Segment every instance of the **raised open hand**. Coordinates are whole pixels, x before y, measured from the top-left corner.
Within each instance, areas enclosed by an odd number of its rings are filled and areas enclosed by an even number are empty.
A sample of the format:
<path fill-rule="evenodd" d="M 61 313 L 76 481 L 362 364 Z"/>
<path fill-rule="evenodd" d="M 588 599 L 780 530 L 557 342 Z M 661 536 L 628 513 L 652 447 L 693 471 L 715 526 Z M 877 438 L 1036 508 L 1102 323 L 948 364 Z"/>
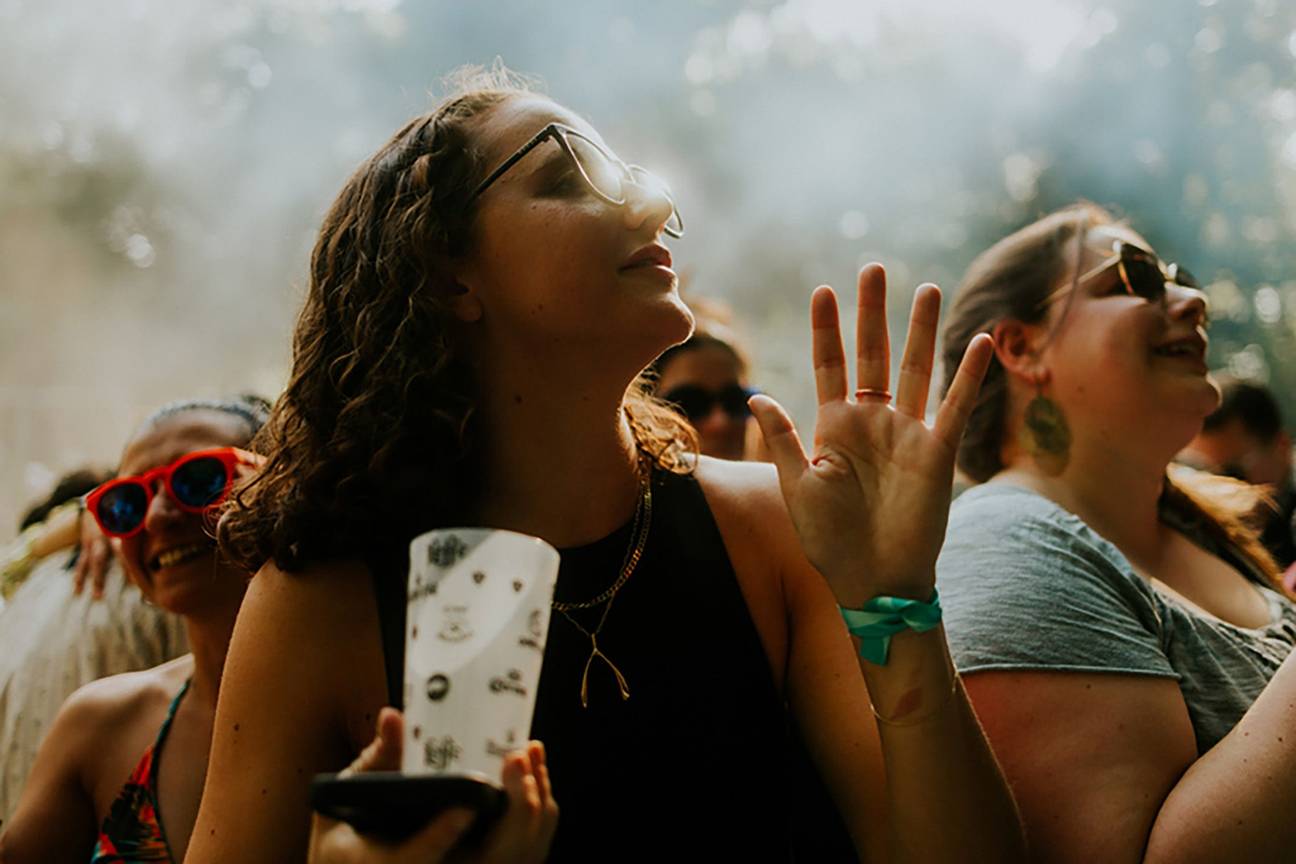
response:
<path fill-rule="evenodd" d="M 812 296 L 813 357 L 818 401 L 813 457 L 807 457 L 792 421 L 782 407 L 766 396 L 753 397 L 751 405 L 778 471 L 781 489 L 808 560 L 825 576 L 842 606 L 857 608 L 873 596 L 890 595 L 927 601 L 933 589 L 935 564 L 945 533 L 956 451 L 992 353 L 992 338 L 983 334 L 972 340 L 931 428 L 923 421 L 932 372 L 940 302 L 940 290 L 928 283 L 916 291 L 894 402 L 890 402 L 890 348 L 885 310 L 886 276 L 880 264 L 870 264 L 861 270 L 858 281 L 857 390 L 851 399 L 836 298 L 830 287 L 820 286 Z"/>

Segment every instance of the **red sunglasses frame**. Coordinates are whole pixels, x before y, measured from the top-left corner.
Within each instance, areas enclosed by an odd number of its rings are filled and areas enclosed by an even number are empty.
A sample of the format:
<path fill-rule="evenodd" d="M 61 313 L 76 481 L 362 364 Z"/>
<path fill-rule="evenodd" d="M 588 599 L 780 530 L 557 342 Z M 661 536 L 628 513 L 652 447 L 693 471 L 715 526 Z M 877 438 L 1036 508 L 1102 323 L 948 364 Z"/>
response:
<path fill-rule="evenodd" d="M 84 496 L 84 506 L 92 515 L 102 532 L 107 536 L 123 539 L 131 537 L 143 530 L 145 520 L 128 532 L 114 532 L 105 526 L 98 512 L 98 506 L 104 495 L 113 490 L 128 485 L 135 485 L 144 488 L 146 515 L 155 493 L 155 487 L 159 478 L 163 481 L 174 504 L 183 511 L 191 513 L 202 513 L 220 504 L 228 495 L 237 478 L 237 468 L 242 465 L 255 467 L 263 463 L 263 457 L 237 447 L 223 447 L 190 452 L 168 464 L 154 468 L 140 475 L 131 475 L 115 478 L 99 486 Z M 179 499 L 172 486 L 172 479 L 176 470 L 195 460 L 205 458 L 214 458 L 220 461 L 227 471 L 227 481 L 225 487 L 215 499 L 208 504 L 197 506 L 187 505 Z"/>

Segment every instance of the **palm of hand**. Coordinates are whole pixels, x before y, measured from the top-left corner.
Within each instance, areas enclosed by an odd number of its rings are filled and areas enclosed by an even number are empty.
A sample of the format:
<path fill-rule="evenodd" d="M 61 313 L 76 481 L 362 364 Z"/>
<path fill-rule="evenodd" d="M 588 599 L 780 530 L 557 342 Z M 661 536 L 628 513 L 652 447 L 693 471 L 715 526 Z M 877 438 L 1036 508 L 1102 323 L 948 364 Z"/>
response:
<path fill-rule="evenodd" d="M 835 297 L 829 288 L 817 289 L 811 303 L 818 407 L 813 458 L 807 458 L 789 417 L 773 400 L 757 396 L 752 405 L 778 469 L 782 491 L 808 560 L 827 578 L 842 606 L 856 607 L 879 593 L 927 600 L 934 583 L 934 567 L 945 530 L 956 449 L 992 351 L 988 336 L 973 340 L 931 428 L 923 421 L 930 381 L 940 297 L 935 286 L 922 286 L 915 297 L 894 408 L 883 394 L 889 382 L 889 345 L 885 315 L 885 278 L 880 267 L 872 265 L 860 272 L 857 370 L 860 391 L 850 400 Z"/>

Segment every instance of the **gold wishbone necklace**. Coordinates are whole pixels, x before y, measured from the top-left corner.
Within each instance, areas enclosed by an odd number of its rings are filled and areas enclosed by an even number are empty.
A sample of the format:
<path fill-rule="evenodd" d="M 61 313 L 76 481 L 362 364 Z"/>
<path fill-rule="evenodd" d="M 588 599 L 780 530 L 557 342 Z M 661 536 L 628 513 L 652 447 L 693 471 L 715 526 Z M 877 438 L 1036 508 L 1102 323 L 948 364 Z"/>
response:
<path fill-rule="evenodd" d="M 591 641 L 591 652 L 585 664 L 582 676 L 580 693 L 582 708 L 588 708 L 588 680 L 592 664 L 596 658 L 601 659 L 613 672 L 623 701 L 630 698 L 629 686 L 623 674 L 599 646 L 597 641 L 617 595 L 636 568 L 643 554 L 650 527 L 652 511 L 651 466 L 641 452 L 638 457 L 637 472 L 639 479 L 639 493 L 631 531 L 632 541 L 627 550 L 617 579 L 610 587 L 589 601 L 568 603 L 552 602 L 552 608 L 560 613 Z M 597 625 L 591 631 L 582 625 L 569 613 L 574 610 L 592 608 L 605 604 Z"/>

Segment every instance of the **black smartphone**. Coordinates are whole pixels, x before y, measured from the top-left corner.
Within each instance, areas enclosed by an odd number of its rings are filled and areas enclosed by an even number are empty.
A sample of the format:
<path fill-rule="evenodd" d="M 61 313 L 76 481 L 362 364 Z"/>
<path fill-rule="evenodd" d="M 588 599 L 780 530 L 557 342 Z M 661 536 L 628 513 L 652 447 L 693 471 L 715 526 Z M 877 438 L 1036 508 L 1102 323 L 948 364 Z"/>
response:
<path fill-rule="evenodd" d="M 394 841 L 410 836 L 448 807 L 465 807 L 476 811 L 478 816 L 463 840 L 469 843 L 485 834 L 505 810 L 508 800 L 502 787 L 476 777 L 464 775 L 410 775 L 395 771 L 359 773 L 343 777 L 334 774 L 317 774 L 311 785 L 311 805 L 320 814 L 349 823 L 359 832 Z"/>

